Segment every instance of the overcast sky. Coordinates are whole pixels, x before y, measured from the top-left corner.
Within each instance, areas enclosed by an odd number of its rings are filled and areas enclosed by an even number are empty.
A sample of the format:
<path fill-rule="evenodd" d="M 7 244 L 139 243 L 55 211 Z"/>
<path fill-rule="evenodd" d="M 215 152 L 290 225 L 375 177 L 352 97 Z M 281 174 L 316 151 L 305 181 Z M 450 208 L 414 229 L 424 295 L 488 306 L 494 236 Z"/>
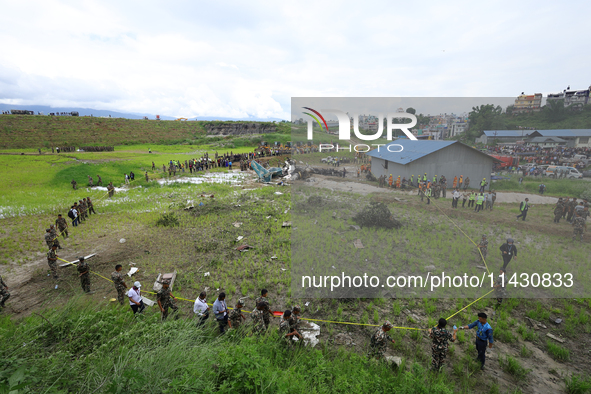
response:
<path fill-rule="evenodd" d="M 589 1 L 500 1 L 487 4 L 471 1 L 460 2 L 324 1 L 169 1 L 132 0 L 68 1 L 54 0 L 32 1 L 2 1 L 0 8 L 0 103 L 83 107 L 176 116 L 273 117 L 290 119 L 290 97 L 354 96 L 419 97 L 513 97 L 524 91 L 546 93 L 560 91 L 570 84 L 571 88 L 584 89 L 591 85 L 589 39 Z"/>

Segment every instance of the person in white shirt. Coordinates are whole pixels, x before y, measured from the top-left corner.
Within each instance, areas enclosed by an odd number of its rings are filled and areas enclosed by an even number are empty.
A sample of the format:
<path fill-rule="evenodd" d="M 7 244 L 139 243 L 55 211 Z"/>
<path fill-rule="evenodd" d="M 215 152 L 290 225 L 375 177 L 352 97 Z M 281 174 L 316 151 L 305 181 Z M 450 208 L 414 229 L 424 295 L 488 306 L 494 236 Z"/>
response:
<path fill-rule="evenodd" d="M 206 292 L 201 292 L 199 296 L 195 301 L 193 309 L 194 313 L 199 317 L 199 322 L 198 320 L 197 327 L 202 326 L 209 317 L 209 307 L 206 302 Z"/>
<path fill-rule="evenodd" d="M 460 199 L 460 194 L 458 190 L 459 189 L 455 189 L 452 195 L 453 199 L 452 202 L 452 208 L 457 208 L 459 197 Z"/>
<path fill-rule="evenodd" d="M 128 292 L 129 302 L 130 300 L 130 306 L 135 315 L 137 312 L 142 313 L 145 308 L 141 295 L 141 290 L 140 292 L 141 284 L 139 281 L 136 281 L 133 286 Z"/>

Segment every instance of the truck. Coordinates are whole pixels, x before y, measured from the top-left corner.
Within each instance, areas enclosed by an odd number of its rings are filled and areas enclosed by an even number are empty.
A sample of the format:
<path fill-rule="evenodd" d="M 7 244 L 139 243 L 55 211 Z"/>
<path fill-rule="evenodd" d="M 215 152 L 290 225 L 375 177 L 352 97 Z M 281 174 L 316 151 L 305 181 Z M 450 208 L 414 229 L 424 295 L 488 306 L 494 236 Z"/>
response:
<path fill-rule="evenodd" d="M 500 163 L 495 163 L 495 166 L 499 169 L 507 169 L 513 167 L 517 167 L 519 164 L 519 159 L 516 157 L 511 156 L 495 155 L 489 155 L 492 157 L 497 159 L 501 161 Z"/>

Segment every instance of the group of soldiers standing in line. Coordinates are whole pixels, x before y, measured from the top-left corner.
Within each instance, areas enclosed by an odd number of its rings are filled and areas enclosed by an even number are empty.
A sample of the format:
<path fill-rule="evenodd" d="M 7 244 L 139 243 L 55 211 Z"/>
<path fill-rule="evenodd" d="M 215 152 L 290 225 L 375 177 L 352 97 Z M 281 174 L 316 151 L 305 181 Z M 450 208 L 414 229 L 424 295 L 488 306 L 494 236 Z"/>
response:
<path fill-rule="evenodd" d="M 559 199 L 554 209 L 554 223 L 559 223 L 561 218 L 564 219 L 574 227 L 572 237 L 574 241 L 578 238 L 583 242 L 583 236 L 587 228 L 586 223 L 587 216 L 591 216 L 589 212 L 589 204 L 587 200 L 577 202 L 577 198 L 570 199 L 568 197 L 564 198 L 559 198 Z"/>

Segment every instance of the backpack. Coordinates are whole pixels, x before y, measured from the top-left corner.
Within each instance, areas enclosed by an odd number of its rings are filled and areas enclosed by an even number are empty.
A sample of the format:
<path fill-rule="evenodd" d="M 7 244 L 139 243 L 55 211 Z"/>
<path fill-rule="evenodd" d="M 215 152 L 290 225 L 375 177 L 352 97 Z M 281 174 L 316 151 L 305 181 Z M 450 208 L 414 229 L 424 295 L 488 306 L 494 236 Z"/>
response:
<path fill-rule="evenodd" d="M 68 213 L 68 217 L 72 218 L 70 219 L 75 219 L 75 218 L 74 214 L 72 210 L 71 209 Z"/>

